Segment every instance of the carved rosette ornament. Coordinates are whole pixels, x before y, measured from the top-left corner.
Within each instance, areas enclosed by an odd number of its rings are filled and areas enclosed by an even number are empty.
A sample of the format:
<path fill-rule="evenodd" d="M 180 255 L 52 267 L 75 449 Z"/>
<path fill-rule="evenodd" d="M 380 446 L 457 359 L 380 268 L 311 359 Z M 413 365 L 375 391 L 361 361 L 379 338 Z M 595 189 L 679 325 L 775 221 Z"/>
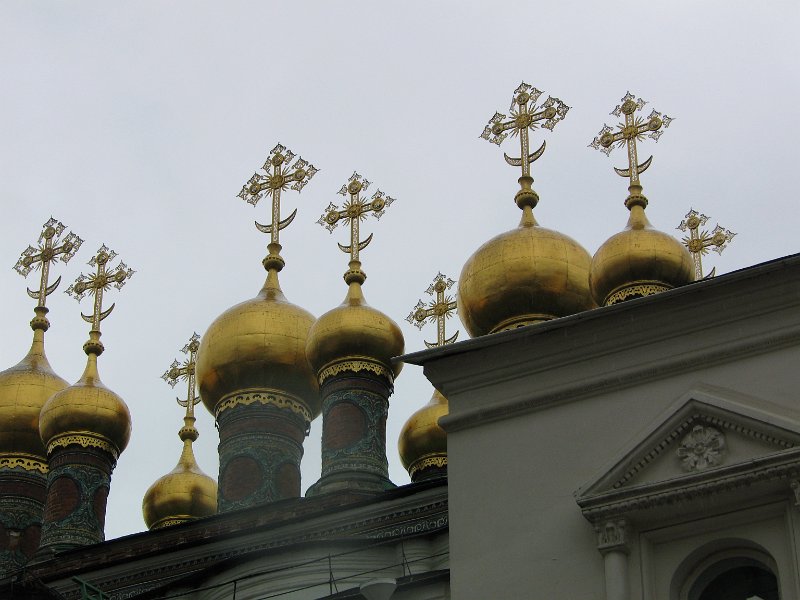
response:
<path fill-rule="evenodd" d="M 677 453 L 684 469 L 689 472 L 701 471 L 722 464 L 725 458 L 726 450 L 726 443 L 724 435 L 718 430 L 714 428 L 697 424 L 681 441 Z"/>

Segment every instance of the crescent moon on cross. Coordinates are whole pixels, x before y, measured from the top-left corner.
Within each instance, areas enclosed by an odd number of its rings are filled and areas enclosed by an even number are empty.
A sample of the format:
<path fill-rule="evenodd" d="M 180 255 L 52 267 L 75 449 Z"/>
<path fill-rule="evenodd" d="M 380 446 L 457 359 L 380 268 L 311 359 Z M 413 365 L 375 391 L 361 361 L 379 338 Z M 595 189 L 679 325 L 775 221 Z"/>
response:
<path fill-rule="evenodd" d="M 528 162 L 533 162 L 537 160 L 541 157 L 545 150 L 546 146 L 546 140 L 535 152 L 531 153 L 528 157 Z M 522 159 L 510 157 L 508 154 L 504 153 L 504 157 L 507 163 L 512 166 L 522 166 Z"/>
<path fill-rule="evenodd" d="M 294 219 L 297 213 L 297 208 L 287 218 L 283 220 L 278 223 L 278 230 L 281 230 L 288 226 Z M 263 233 L 271 234 L 273 225 L 264 225 L 259 223 L 255 220 L 255 225 L 257 229 Z"/>

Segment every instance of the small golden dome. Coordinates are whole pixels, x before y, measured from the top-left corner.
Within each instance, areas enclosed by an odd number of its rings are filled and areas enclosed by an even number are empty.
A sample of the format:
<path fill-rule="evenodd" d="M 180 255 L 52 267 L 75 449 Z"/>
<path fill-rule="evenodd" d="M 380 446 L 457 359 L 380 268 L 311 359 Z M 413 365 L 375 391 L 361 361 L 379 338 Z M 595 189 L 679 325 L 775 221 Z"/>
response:
<path fill-rule="evenodd" d="M 425 471 L 432 469 L 444 469 L 447 465 L 447 440 L 445 431 L 441 428 L 438 422 L 441 417 L 447 415 L 449 410 L 448 401 L 438 390 L 434 390 L 430 402 L 414 413 L 406 422 L 402 428 L 398 442 L 399 454 L 404 467 L 413 481 L 425 478 Z"/>
<path fill-rule="evenodd" d="M 569 236 L 538 226 L 530 206 L 524 206 L 522 220 L 517 228 L 499 235 L 485 243 L 468 259 L 463 268 L 458 282 L 458 314 L 470 335 L 476 337 L 581 312 L 595 307 L 589 291 L 589 270 L 591 258 L 587 251 Z"/>
<path fill-rule="evenodd" d="M 0 373 L 0 455 L 13 455 L 19 457 L 30 457 L 36 461 L 46 462 L 46 451 L 39 434 L 39 417 L 43 406 L 52 395 L 69 386 L 66 381 L 53 372 L 45 354 L 44 345 L 44 328 L 35 328 L 31 349 L 23 360 L 15 366 Z"/>
<path fill-rule="evenodd" d="M 687 249 L 675 238 L 652 227 L 645 214 L 646 201 L 643 196 L 634 196 L 629 198 L 630 217 L 624 230 L 608 239 L 596 252 L 591 263 L 590 278 L 591 291 L 596 302 L 600 305 L 610 305 L 628 299 L 650 295 L 687 284 L 694 280 L 693 262 Z"/>
<path fill-rule="evenodd" d="M 311 328 L 306 348 L 309 361 L 319 375 L 338 364 L 354 361 L 374 364 L 379 369 L 384 369 L 395 378 L 401 371 L 402 363 L 392 364 L 391 359 L 402 354 L 404 350 L 404 337 L 398 325 L 385 314 L 367 304 L 361 287 L 363 272 L 359 270 L 360 265 L 351 264 L 351 269 L 346 275 L 349 287 L 344 303 L 322 315 Z"/>
<path fill-rule="evenodd" d="M 41 437 L 49 453 L 54 446 L 74 443 L 103 448 L 118 456 L 127 446 L 131 430 L 131 417 L 127 406 L 120 396 L 108 388 L 101 382 L 97 369 L 97 353 L 88 353 L 87 364 L 83 374 L 77 382 L 55 394 L 46 402 L 41 411 L 39 424 Z M 93 331 L 92 336 L 98 333 Z"/>
<path fill-rule="evenodd" d="M 216 416 L 216 405 L 227 395 L 238 391 L 271 389 L 291 394 L 305 404 L 313 419 L 320 413 L 320 404 L 318 384 L 306 357 L 306 343 L 309 331 L 315 319 L 308 311 L 289 302 L 280 288 L 277 271 L 270 268 L 265 284 L 258 295 L 227 310 L 212 323 L 203 337 L 199 348 L 196 368 L 201 398 L 207 409 Z"/>
<path fill-rule="evenodd" d="M 152 484 L 145 494 L 142 505 L 143 516 L 148 529 L 156 529 L 216 514 L 217 510 L 217 483 L 209 476 L 204 473 L 197 464 L 193 452 L 192 443 L 197 437 L 197 431 L 194 427 L 194 417 L 186 417 L 186 427 L 181 429 L 180 434 L 184 444 L 182 454 L 175 468 Z"/>

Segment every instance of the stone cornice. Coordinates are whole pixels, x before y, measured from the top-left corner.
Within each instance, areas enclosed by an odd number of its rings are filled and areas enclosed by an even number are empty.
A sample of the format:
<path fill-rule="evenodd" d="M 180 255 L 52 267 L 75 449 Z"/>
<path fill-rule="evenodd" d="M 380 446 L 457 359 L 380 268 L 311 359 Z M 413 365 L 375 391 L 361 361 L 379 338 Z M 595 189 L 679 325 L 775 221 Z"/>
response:
<path fill-rule="evenodd" d="M 426 376 L 451 402 L 451 414 L 440 421 L 448 432 L 530 411 L 546 405 L 602 393 L 800 343 L 800 254 L 643 298 L 532 326 L 463 342 L 397 359 L 424 366 Z M 485 397 L 485 388 L 492 388 L 492 403 L 464 402 L 459 396 Z"/>
<path fill-rule="evenodd" d="M 800 476 L 800 447 L 783 451 L 728 466 L 716 468 L 658 482 L 616 489 L 593 495 L 581 496 L 575 499 L 586 518 L 593 522 L 615 516 L 650 510 L 665 505 L 688 504 L 697 499 L 720 494 L 737 489 L 762 484 L 784 483 L 787 496 L 790 489 L 788 480 Z"/>
<path fill-rule="evenodd" d="M 619 304 L 588 311 L 527 327 L 515 329 L 461 341 L 456 343 L 394 357 L 393 362 L 403 362 L 416 365 L 425 366 L 430 362 L 467 352 L 504 344 L 511 339 L 534 336 L 552 329 L 558 329 L 588 320 L 599 318 L 606 314 L 626 311 L 632 306 L 662 301 L 667 298 L 689 294 L 702 293 L 710 286 L 733 286 L 732 294 L 740 282 L 767 276 L 773 272 L 787 270 L 795 276 L 800 267 L 800 253 L 771 261 L 670 290 L 659 294 L 633 300 Z M 792 304 L 797 304 L 796 298 Z"/>

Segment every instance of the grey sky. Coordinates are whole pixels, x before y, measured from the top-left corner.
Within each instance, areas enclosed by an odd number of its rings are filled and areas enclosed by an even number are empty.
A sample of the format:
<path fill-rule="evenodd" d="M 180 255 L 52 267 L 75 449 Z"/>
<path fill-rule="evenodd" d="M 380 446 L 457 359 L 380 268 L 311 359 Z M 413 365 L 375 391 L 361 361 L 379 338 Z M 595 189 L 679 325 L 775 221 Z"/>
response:
<path fill-rule="evenodd" d="M 140 501 L 148 486 L 177 463 L 182 410 L 160 377 L 195 329 L 200 335 L 225 308 L 255 295 L 263 282 L 267 237 L 254 229 L 253 220 L 268 221 L 266 202 L 254 209 L 235 196 L 278 141 L 321 169 L 301 194 L 284 194 L 284 217 L 297 206 L 298 218 L 281 236 L 287 266 L 280 279 L 288 299 L 319 315 L 343 301 L 347 257 L 335 247 L 348 235 L 341 227 L 332 236 L 315 222 L 354 169 L 397 200 L 379 222 L 369 218 L 361 230 L 376 237 L 362 254 L 368 302 L 391 316 L 404 330 L 407 352 L 423 348 L 423 339 L 435 340 L 435 328 L 421 333 L 403 320 L 439 270 L 456 279 L 466 258 L 486 240 L 518 223 L 519 211 L 512 202 L 518 172 L 504 163 L 501 152 L 517 155 L 518 147 L 510 138 L 501 150 L 477 137 L 494 111 L 506 112 L 513 91 L 522 79 L 573 107 L 553 132 L 535 133 L 532 144 L 547 139 L 547 152 L 533 167 L 540 224 L 570 234 L 592 253 L 626 223 L 626 182 L 611 170 L 626 163 L 620 150 L 608 157 L 586 146 L 603 124 L 617 122 L 609 113 L 628 89 L 675 119 L 658 144 L 647 140 L 639 157 L 654 155 L 653 166 L 642 177 L 651 223 L 671 234 L 691 206 L 739 234 L 727 251 L 705 259 L 723 273 L 798 251 L 794 141 L 800 137 L 798 67 L 800 2 L 746 2 L 403 2 L 0 2 L 0 200 L 4 224 L 0 239 L 2 306 L 0 369 L 14 365 L 28 350 L 33 303 L 25 293 L 26 282 L 11 267 L 51 214 L 87 241 L 71 264 L 55 268 L 65 281 L 49 301 L 52 328 L 47 335 L 47 353 L 56 372 L 73 383 L 86 363 L 81 347 L 89 332 L 76 302 L 62 293 L 103 242 L 138 272 L 124 289 L 107 297 L 118 306 L 103 324 L 102 380 L 125 399 L 133 414 L 133 435 L 113 477 L 106 529 L 108 538 L 143 530 Z M 387 430 L 391 476 L 398 485 L 409 481 L 395 452 L 398 433 L 409 414 L 428 401 L 432 390 L 419 369 L 407 366 L 396 383 Z M 199 406 L 196 452 L 203 470 L 217 477 L 216 436 L 211 416 Z M 305 447 L 303 490 L 319 477 L 319 419 Z"/>

